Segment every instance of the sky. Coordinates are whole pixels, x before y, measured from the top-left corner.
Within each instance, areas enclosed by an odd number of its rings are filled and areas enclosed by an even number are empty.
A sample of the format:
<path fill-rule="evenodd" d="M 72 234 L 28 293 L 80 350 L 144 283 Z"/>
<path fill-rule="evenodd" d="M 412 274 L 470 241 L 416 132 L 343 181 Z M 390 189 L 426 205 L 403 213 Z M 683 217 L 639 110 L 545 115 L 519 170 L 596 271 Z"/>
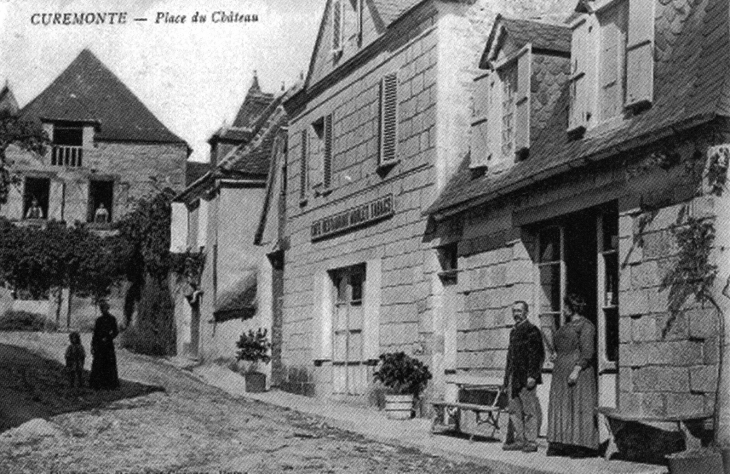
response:
<path fill-rule="evenodd" d="M 84 48 L 88 48 L 173 132 L 188 142 L 193 149 L 192 160 L 208 161 L 207 138 L 225 122 L 231 123 L 250 85 L 254 69 L 264 92 L 276 92 L 293 84 L 307 69 L 325 2 L 320 0 L 0 0 L 0 85 L 7 80 L 21 107 L 28 103 L 52 82 Z M 97 12 L 126 12 L 127 24 L 81 25 L 52 25 L 32 24 L 42 13 L 93 13 Z M 213 12 L 239 13 L 258 16 L 258 22 L 238 23 L 211 22 Z M 167 13 L 167 19 L 186 15 L 183 23 L 155 22 Z M 193 23 L 191 18 L 196 12 L 206 15 L 206 23 Z M 148 21 L 133 21 L 144 17 Z"/>

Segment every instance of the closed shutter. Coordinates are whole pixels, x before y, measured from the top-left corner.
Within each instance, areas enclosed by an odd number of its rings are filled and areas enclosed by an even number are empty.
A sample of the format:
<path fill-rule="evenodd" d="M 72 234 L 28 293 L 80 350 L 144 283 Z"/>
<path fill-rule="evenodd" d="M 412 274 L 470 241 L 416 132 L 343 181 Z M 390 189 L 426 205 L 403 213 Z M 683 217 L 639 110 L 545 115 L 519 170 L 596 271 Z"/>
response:
<path fill-rule="evenodd" d="M 332 25 L 332 52 L 338 52 L 342 50 L 343 24 L 343 2 L 340 0 L 335 0 L 332 4 L 333 14 Z"/>
<path fill-rule="evenodd" d="M 300 132 L 300 200 L 306 199 L 307 177 L 308 170 L 307 157 L 307 132 L 306 128 Z"/>
<path fill-rule="evenodd" d="M 591 57 L 588 47 L 592 39 L 590 31 L 590 19 L 585 17 L 573 27 L 571 50 L 570 102 L 568 131 L 572 132 L 586 129 L 591 116 L 589 87 L 592 78 L 591 63 L 595 59 Z"/>
<path fill-rule="evenodd" d="M 395 161 L 397 157 L 397 114 L 398 97 L 397 95 L 398 83 L 397 73 L 390 73 L 383 78 L 381 82 L 381 93 L 380 148 L 380 164 L 384 164 Z"/>
<path fill-rule="evenodd" d="M 515 105 L 515 129 L 514 133 L 515 147 L 515 152 L 518 157 L 522 155 L 530 148 L 530 116 L 531 74 L 531 49 L 527 48 L 517 59 L 517 89 Z"/>
<path fill-rule="evenodd" d="M 375 259 L 366 262 L 366 272 L 364 286 L 364 295 L 363 299 L 364 311 L 363 334 L 363 360 L 368 361 L 373 361 L 377 360 L 380 354 L 380 321 L 381 293 L 382 289 L 381 285 L 382 265 L 380 259 Z"/>
<path fill-rule="evenodd" d="M 325 118 L 324 123 L 324 155 L 323 174 L 324 172 L 323 180 L 324 188 L 329 189 L 331 185 L 332 169 L 333 145 L 332 114 L 328 114 Z"/>
<path fill-rule="evenodd" d="M 49 197 L 47 218 L 50 220 L 63 220 L 64 192 L 64 185 L 63 181 L 55 180 L 51 180 Z"/>
<path fill-rule="evenodd" d="M 86 222 L 88 215 L 89 182 L 77 181 L 67 183 L 66 194 L 66 207 L 64 211 L 66 221 L 69 222 L 76 222 L 75 221 Z"/>
<path fill-rule="evenodd" d="M 488 121 L 490 85 L 491 78 L 489 74 L 485 74 L 475 79 L 474 102 L 474 113 L 471 130 L 471 144 L 470 167 L 473 168 L 486 167 L 490 153 L 489 144 L 489 119 Z"/>
<path fill-rule="evenodd" d="M 499 77 L 499 73 L 496 70 L 489 75 L 488 86 L 489 88 L 487 109 L 488 124 L 487 131 L 488 149 L 489 147 L 488 164 L 493 165 L 502 159 L 502 113 L 503 109 L 502 98 L 502 82 Z"/>
<path fill-rule="evenodd" d="M 627 75 L 626 106 L 646 105 L 652 102 L 653 95 L 654 31 L 654 6 L 655 0 L 629 0 L 629 22 L 626 61 Z"/>
<path fill-rule="evenodd" d="M 600 86 L 599 95 L 599 105 L 600 119 L 605 120 L 619 115 L 623 109 L 624 95 L 624 56 L 625 52 L 627 12 L 627 3 L 614 6 L 601 15 L 601 28 L 599 82 Z"/>

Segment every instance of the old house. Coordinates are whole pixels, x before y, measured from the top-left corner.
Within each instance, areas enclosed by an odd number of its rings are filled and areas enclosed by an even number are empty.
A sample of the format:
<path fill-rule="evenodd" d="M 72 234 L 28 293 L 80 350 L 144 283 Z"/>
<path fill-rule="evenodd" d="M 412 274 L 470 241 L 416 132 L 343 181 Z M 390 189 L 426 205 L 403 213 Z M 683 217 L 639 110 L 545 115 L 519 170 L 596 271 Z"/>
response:
<path fill-rule="evenodd" d="M 286 95 L 284 91 L 277 95 L 261 93 L 256 78 L 236 118 L 238 145 L 221 154 L 232 140 L 232 127 L 217 133 L 211 141 L 212 162 L 218 163 L 176 197 L 176 201 L 184 205 L 187 219 L 187 249 L 204 252 L 205 261 L 198 281 L 193 282 L 194 288 L 182 288 L 177 296 L 176 317 L 178 328 L 178 351 L 203 360 L 235 359 L 236 342 L 243 332 L 251 329 L 266 328 L 271 338 L 272 315 L 271 288 L 272 268 L 262 248 L 254 245 L 254 237 L 259 222 L 257 218 L 264 206 L 265 190 L 272 157 L 279 149 L 279 137 L 287 123 L 287 116 L 281 104 Z M 267 105 L 262 105 L 262 95 Z M 219 136 L 228 137 L 225 142 Z M 180 229 L 173 227 L 176 234 Z"/>
<path fill-rule="evenodd" d="M 727 319 L 728 301 L 723 291 L 729 272 L 725 253 L 728 247 L 726 175 L 728 154 L 729 85 L 725 72 L 730 64 L 730 5 L 722 0 L 668 2 L 635 0 L 581 1 L 565 27 L 498 18 L 478 64 L 482 72 L 475 82 L 475 102 L 470 153 L 428 212 L 435 222 L 435 237 L 455 249 L 453 264 L 457 272 L 455 325 L 447 337 L 457 341 L 452 368 L 458 373 L 486 376 L 503 373 L 511 319 L 510 306 L 515 299 L 530 302 L 532 320 L 539 323 L 548 341 L 563 322 L 563 299 L 567 293 L 579 293 L 589 302 L 586 316 L 596 325 L 599 404 L 636 417 L 707 416 L 715 406 L 721 340 L 717 318 Z M 549 381 L 539 390 L 545 403 Z"/>
<path fill-rule="evenodd" d="M 85 223 L 99 230 L 104 230 L 130 210 L 135 200 L 167 188 L 176 191 L 183 189 L 186 170 L 186 160 L 190 153 L 188 144 L 172 132 L 89 50 L 85 48 L 73 61 L 44 91 L 17 112 L 21 118 L 41 124 L 51 141 L 45 156 L 37 156 L 12 146 L 6 151 L 10 170 L 20 178 L 20 185 L 11 188 L 6 205 L 0 206 L 0 215 L 20 225 L 41 225 L 48 220 Z M 95 310 L 86 299 L 73 299 L 73 307 L 64 309 L 80 319 L 93 318 Z M 17 110 L 17 102 L 5 91 L 3 105 Z M 112 298 L 113 307 L 119 302 L 117 298 Z"/>
<path fill-rule="evenodd" d="M 283 387 L 291 392 L 371 404 L 380 396 L 371 376 L 380 354 L 401 350 L 424 361 L 434 373 L 428 396 L 444 396 L 447 369 L 452 370 L 443 331 L 454 319 L 448 279 L 439 278 L 439 272 L 450 270 L 455 257 L 453 245 L 440 248 L 430 240 L 429 220 L 425 213 L 468 152 L 471 94 L 478 56 L 483 48 L 486 15 L 502 2 L 467 2 L 384 0 L 372 2 L 332 0 L 327 3 L 303 89 L 284 104 L 290 115 L 286 172 L 286 234 L 288 246 L 284 254 L 284 279 L 282 357 Z M 522 11 L 550 10 L 560 2 L 503 2 Z"/>

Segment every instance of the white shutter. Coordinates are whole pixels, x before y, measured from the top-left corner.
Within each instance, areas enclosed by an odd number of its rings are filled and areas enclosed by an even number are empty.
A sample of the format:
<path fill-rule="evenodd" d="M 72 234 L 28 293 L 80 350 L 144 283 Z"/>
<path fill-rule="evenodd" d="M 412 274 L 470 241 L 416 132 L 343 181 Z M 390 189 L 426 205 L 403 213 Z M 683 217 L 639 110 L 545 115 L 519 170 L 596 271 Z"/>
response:
<path fill-rule="evenodd" d="M 363 334 L 363 360 L 368 361 L 377 360 L 380 354 L 380 339 L 379 335 L 380 321 L 381 293 L 381 273 L 382 271 L 380 259 L 366 261 L 366 276 L 364 284 L 363 307 L 364 305 Z"/>
<path fill-rule="evenodd" d="M 601 18 L 600 45 L 599 102 L 600 119 L 605 120 L 619 115 L 623 108 L 623 101 L 624 53 L 627 9 L 625 3 L 613 7 L 606 11 Z"/>
<path fill-rule="evenodd" d="M 626 62 L 627 74 L 626 107 L 648 104 L 652 102 L 653 94 L 654 32 L 655 23 L 654 10 L 655 0 L 629 0 L 629 23 Z"/>
<path fill-rule="evenodd" d="M 314 275 L 313 288 L 312 314 L 313 318 L 312 339 L 312 359 L 318 361 L 327 360 L 331 360 L 333 356 L 333 326 L 334 308 L 332 282 L 326 271 L 319 271 Z"/>
<path fill-rule="evenodd" d="M 572 132 L 587 128 L 591 113 L 590 106 L 590 94 L 589 89 L 591 85 L 590 67 L 592 58 L 590 56 L 588 47 L 592 38 L 589 30 L 590 26 L 590 19 L 585 15 L 573 28 L 571 48 L 570 104 L 569 109 L 569 124 L 568 131 Z"/>
<path fill-rule="evenodd" d="M 489 89 L 487 111 L 488 120 L 487 135 L 489 154 L 487 159 L 489 164 L 493 165 L 502 160 L 502 113 L 503 109 L 502 98 L 502 83 L 499 77 L 499 73 L 495 71 L 489 75 L 488 85 Z"/>
<path fill-rule="evenodd" d="M 489 107 L 490 82 L 491 80 L 490 74 L 485 74 L 475 79 L 474 98 L 474 112 L 471 130 L 471 139 L 470 168 L 477 168 L 487 166 L 487 162 L 490 154 L 488 121 Z"/>
<path fill-rule="evenodd" d="M 380 107 L 380 164 L 384 164 L 395 161 L 397 157 L 397 132 L 398 110 L 398 81 L 397 72 L 386 75 L 381 82 Z"/>
<path fill-rule="evenodd" d="M 517 58 L 517 90 L 515 104 L 514 140 L 515 146 L 515 152 L 518 156 L 530 148 L 530 128 L 531 62 L 532 58 L 531 51 L 529 47 Z"/>
<path fill-rule="evenodd" d="M 57 180 L 51 180 L 50 185 L 47 219 L 52 220 L 62 220 L 63 218 L 62 214 L 64 203 L 63 204 L 64 196 L 64 185 L 63 181 Z"/>

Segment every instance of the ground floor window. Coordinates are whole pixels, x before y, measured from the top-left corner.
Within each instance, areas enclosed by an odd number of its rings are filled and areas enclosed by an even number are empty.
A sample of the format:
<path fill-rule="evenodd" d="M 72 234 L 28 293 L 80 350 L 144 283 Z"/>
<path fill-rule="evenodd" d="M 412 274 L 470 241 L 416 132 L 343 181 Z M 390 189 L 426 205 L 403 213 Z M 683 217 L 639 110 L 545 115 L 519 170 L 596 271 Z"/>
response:
<path fill-rule="evenodd" d="M 99 223 L 107 223 L 112 221 L 113 196 L 114 182 L 106 180 L 92 180 L 89 184 L 89 197 L 88 222 Z"/>
<path fill-rule="evenodd" d="M 24 185 L 24 198 L 23 217 L 27 219 L 43 219 L 47 218 L 48 214 L 50 187 L 50 179 L 46 178 L 40 178 L 26 177 Z"/>
<path fill-rule="evenodd" d="M 333 390 L 334 394 L 361 395 L 365 393 L 367 386 L 367 366 L 364 354 L 364 302 L 365 280 L 366 274 L 364 265 L 359 265 L 330 272 L 334 293 L 333 324 L 332 329 L 333 346 Z"/>

